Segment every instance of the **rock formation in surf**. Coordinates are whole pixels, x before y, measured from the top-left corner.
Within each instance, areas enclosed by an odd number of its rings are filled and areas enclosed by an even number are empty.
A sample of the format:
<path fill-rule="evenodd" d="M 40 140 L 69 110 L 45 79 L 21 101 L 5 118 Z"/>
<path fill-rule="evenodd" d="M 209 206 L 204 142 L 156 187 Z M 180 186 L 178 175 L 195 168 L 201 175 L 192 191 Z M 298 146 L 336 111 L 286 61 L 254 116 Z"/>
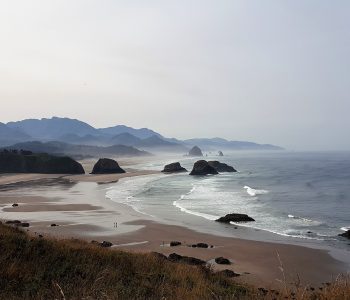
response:
<path fill-rule="evenodd" d="M 165 165 L 163 170 L 162 171 L 162 172 L 167 173 L 172 173 L 183 172 L 187 172 L 187 170 L 181 166 L 179 162 L 174 162 L 176 163 L 173 163 Z"/>
<path fill-rule="evenodd" d="M 223 152 L 222 151 L 218 151 L 218 155 L 220 156 L 224 156 Z"/>
<path fill-rule="evenodd" d="M 125 173 L 125 169 L 124 171 L 115 160 L 106 158 L 102 158 L 98 160 L 98 161 L 94 166 L 92 171 L 91 174 L 108 174 Z"/>
<path fill-rule="evenodd" d="M 196 162 L 195 163 L 191 172 L 190 175 L 203 175 L 214 174 L 212 175 L 218 174 L 217 170 L 213 167 L 209 165 L 207 161 L 204 160 L 200 160 Z"/>
<path fill-rule="evenodd" d="M 202 157 L 203 155 L 202 151 L 201 150 L 198 146 L 194 146 L 189 152 L 189 156 L 193 156 L 197 157 L 198 156 Z"/>
<path fill-rule="evenodd" d="M 222 163 L 218 161 L 208 161 L 208 164 L 213 167 L 219 172 L 237 172 L 233 167 L 228 165 L 224 163 Z"/>
<path fill-rule="evenodd" d="M 348 230 L 343 233 L 342 233 L 338 235 L 349 239 L 350 239 L 350 230 Z"/>
<path fill-rule="evenodd" d="M 54 174 L 84 174 L 85 172 L 81 164 L 69 157 L 61 156 L 55 156 L 43 153 L 33 153 L 29 151 L 3 150 L 0 154 L 0 173 L 31 173 Z"/>
<path fill-rule="evenodd" d="M 224 223 L 237 222 L 246 222 L 255 221 L 254 219 L 245 214 L 239 214 L 233 213 L 232 214 L 228 214 L 225 216 L 220 218 L 214 221 Z"/>

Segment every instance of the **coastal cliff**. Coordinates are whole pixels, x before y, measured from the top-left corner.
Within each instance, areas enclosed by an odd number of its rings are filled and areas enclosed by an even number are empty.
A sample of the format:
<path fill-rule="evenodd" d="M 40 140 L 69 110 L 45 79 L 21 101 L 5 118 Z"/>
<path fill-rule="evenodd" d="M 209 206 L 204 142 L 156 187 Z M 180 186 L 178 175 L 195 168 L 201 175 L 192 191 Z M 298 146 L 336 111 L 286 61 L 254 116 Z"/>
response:
<path fill-rule="evenodd" d="M 55 156 L 43 153 L 41 154 L 33 153 L 29 151 L 20 151 L 12 150 L 14 151 L 3 150 L 0 154 L 0 173 L 32 173 L 55 174 L 84 174 L 85 172 L 81 164 L 69 157 L 63 156 Z"/>

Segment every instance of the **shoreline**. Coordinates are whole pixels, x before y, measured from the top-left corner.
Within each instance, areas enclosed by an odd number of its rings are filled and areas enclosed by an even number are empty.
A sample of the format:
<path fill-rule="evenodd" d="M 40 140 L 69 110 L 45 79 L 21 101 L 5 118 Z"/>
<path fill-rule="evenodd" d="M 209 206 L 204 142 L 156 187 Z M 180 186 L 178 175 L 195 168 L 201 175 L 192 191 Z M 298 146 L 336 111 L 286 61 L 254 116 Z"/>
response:
<path fill-rule="evenodd" d="M 281 285 L 277 280 L 281 278 L 279 255 L 288 273 L 288 283 L 296 278 L 298 273 L 302 275 L 301 279 L 304 284 L 320 284 L 329 281 L 340 273 L 348 272 L 349 268 L 342 262 L 335 259 L 328 250 L 322 250 L 296 245 L 273 242 L 268 242 L 216 235 L 200 232 L 185 226 L 166 224 L 141 214 L 124 204 L 118 203 L 106 198 L 105 193 L 115 178 L 121 179 L 133 176 L 141 176 L 158 173 L 155 171 L 135 171 L 134 173 L 118 174 L 124 177 L 105 175 L 86 175 L 77 177 L 73 181 L 74 176 L 62 176 L 53 180 L 63 179 L 71 182 L 68 189 L 60 188 L 56 191 L 49 186 L 43 196 L 30 195 L 30 181 L 25 184 L 22 180 L 8 191 L 11 195 L 0 194 L 0 205 L 2 209 L 1 219 L 17 219 L 30 222 L 29 233 L 47 235 L 58 238 L 79 238 L 89 241 L 95 239 L 112 241 L 115 249 L 139 252 L 149 252 L 154 251 L 166 254 L 176 253 L 195 257 L 210 261 L 219 256 L 223 256 L 232 260 L 233 264 L 229 266 L 221 266 L 214 264 L 214 269 L 220 270 L 227 267 L 243 275 L 237 279 L 257 286 L 274 287 Z M 193 248 L 185 245 L 201 242 L 215 246 L 214 248 L 206 249 Z M 172 247 L 162 246 L 174 240 L 181 241 L 185 246 Z M 20 196 L 22 200 L 18 208 L 9 206 Z M 28 185 L 29 191 L 13 190 L 13 188 Z M 116 218 L 118 222 L 118 227 L 113 229 L 112 225 Z M 51 227 L 51 223 L 56 223 L 61 226 Z M 3 218 L 4 214 L 9 217 L 16 216 L 18 218 Z M 45 177 L 37 180 L 45 181 Z M 98 185 L 102 181 L 105 185 Z"/>

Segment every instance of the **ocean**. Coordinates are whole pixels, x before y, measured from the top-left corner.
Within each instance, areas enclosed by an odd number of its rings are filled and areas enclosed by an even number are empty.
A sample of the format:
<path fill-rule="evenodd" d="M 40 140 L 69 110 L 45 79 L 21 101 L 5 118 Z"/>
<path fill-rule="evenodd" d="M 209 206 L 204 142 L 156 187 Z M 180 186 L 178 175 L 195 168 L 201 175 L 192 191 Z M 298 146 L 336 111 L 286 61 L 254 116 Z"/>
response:
<path fill-rule="evenodd" d="M 350 249 L 349 241 L 337 235 L 350 228 L 350 153 L 331 152 L 231 152 L 222 157 L 210 153 L 203 159 L 220 161 L 231 165 L 239 171 L 235 173 L 222 173 L 218 175 L 198 176 L 190 176 L 186 173 L 166 175 L 160 174 L 124 179 L 108 189 L 106 196 L 113 201 L 131 206 L 137 211 L 153 217 L 158 221 L 178 225 L 183 225 L 196 230 L 230 236 L 256 239 L 264 233 L 270 233 L 274 240 L 295 243 L 306 241 L 343 249 Z M 161 170 L 166 163 L 178 161 L 190 171 L 197 158 L 182 157 L 161 157 L 156 163 L 138 164 L 134 168 Z M 255 222 L 225 225 L 213 221 L 229 213 L 243 213 L 255 218 Z M 238 229 L 244 227 L 252 228 L 253 235 Z"/>

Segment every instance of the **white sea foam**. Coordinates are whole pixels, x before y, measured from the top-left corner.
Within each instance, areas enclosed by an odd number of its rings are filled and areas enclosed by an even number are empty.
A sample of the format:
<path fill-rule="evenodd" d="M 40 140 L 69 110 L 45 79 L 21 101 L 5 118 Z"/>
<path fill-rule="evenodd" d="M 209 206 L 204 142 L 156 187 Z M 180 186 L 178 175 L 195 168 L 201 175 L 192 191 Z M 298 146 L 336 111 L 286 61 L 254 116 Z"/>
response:
<path fill-rule="evenodd" d="M 266 190 L 259 190 L 252 188 L 248 186 L 244 186 L 244 190 L 245 188 L 247 192 L 250 196 L 262 195 L 260 194 L 266 194 L 270 192 Z"/>
<path fill-rule="evenodd" d="M 288 214 L 288 218 L 292 218 L 291 219 L 303 221 L 303 222 L 312 224 L 313 225 L 320 225 L 323 223 L 315 220 L 313 220 L 306 218 L 300 217 L 290 214 Z"/>
<path fill-rule="evenodd" d="M 130 246 L 139 245 L 148 243 L 148 241 L 144 241 L 140 242 L 134 242 L 122 244 L 112 245 L 112 247 L 117 247 Z"/>
<path fill-rule="evenodd" d="M 350 226 L 348 227 L 341 227 L 340 230 L 345 231 L 346 231 L 350 230 Z"/>
<path fill-rule="evenodd" d="M 230 224 L 235 225 L 242 227 L 245 227 L 253 229 L 260 230 L 268 232 L 282 236 L 287 237 L 299 238 L 304 239 L 313 240 L 324 241 L 327 236 L 328 241 L 329 240 L 337 240 L 327 235 L 317 234 L 319 233 L 314 233 L 314 236 L 307 235 L 307 233 L 300 231 L 290 230 L 292 229 L 281 231 L 275 230 L 264 227 L 254 226 L 256 225 L 250 225 L 253 223 L 238 223 L 230 222 Z"/>
<path fill-rule="evenodd" d="M 204 213 L 202 213 L 190 210 L 185 208 L 180 205 L 178 201 L 174 201 L 173 204 L 174 206 L 178 208 L 183 212 L 194 215 L 205 218 L 205 219 L 213 221 L 219 218 L 219 216 L 212 215 Z"/>
<path fill-rule="evenodd" d="M 142 201 L 136 196 L 139 194 L 147 190 L 149 183 L 160 178 L 160 175 L 148 175 L 146 176 L 140 176 L 136 178 L 125 178 L 121 180 L 115 185 L 107 189 L 106 196 L 109 199 L 115 202 L 127 205 L 131 207 L 136 211 L 143 214 L 153 217 L 153 216 L 142 211 L 139 207 Z"/>

